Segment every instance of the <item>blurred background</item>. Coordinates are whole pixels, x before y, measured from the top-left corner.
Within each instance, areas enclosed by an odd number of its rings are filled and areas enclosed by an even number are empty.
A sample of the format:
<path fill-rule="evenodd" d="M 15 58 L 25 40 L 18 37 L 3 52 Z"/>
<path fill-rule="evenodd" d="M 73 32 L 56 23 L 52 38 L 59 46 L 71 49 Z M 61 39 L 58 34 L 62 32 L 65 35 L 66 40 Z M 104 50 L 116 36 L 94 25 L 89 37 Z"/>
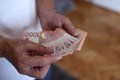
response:
<path fill-rule="evenodd" d="M 68 72 L 81 80 L 120 80 L 120 4 L 119 6 L 120 0 L 71 0 L 72 2 L 72 7 L 69 7 L 73 10 L 66 13 L 64 13 L 72 22 L 76 28 L 79 28 L 83 30 L 88 32 L 88 35 L 83 46 L 82 50 L 79 52 L 74 52 L 74 54 L 67 56 L 66 55 L 63 59 L 56 63 L 58 65 Z M 65 1 L 67 0 L 63 0 Z"/>

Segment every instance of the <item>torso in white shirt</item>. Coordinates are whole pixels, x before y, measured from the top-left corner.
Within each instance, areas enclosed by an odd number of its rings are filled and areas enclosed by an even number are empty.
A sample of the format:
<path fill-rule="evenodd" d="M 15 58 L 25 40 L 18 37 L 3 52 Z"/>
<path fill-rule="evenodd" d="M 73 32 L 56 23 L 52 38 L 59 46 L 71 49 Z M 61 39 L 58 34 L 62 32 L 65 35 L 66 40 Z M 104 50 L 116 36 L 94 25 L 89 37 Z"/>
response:
<path fill-rule="evenodd" d="M 37 19 L 36 10 L 35 0 L 0 0 L 0 36 L 2 36 L 6 38 L 23 39 L 23 34 L 27 31 L 31 31 L 40 32 L 41 30 L 41 28 L 39 20 Z M 4 58 L 0 58 L 0 80 L 33 80 L 33 78 L 23 75 L 19 74 L 15 68 L 5 59 Z"/>

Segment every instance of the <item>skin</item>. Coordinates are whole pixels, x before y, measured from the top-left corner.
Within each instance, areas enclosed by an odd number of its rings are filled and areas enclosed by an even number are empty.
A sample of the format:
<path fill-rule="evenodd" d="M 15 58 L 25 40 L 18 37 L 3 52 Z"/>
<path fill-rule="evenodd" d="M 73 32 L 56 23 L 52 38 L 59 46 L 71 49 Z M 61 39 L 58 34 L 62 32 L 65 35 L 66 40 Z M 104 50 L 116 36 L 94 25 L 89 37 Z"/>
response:
<path fill-rule="evenodd" d="M 53 63 L 61 59 L 62 57 L 59 55 L 54 56 L 50 56 L 53 52 L 52 50 L 45 47 L 39 44 L 39 45 L 35 43 L 25 40 L 8 39 L 1 37 L 0 40 L 0 57 L 4 57 L 9 60 L 18 71 L 19 73 L 27 75 L 33 77 L 41 79 L 43 79 L 47 73 L 49 69 L 51 63 Z M 42 26 L 43 30 L 55 30 L 57 28 L 61 28 L 65 29 L 68 33 L 74 36 L 77 36 L 78 34 L 73 26 L 71 22 L 68 18 L 57 13 L 54 7 L 54 5 L 53 0 L 36 0 L 37 9 L 38 15 L 40 19 Z M 48 56 L 45 56 L 46 55 Z"/>
<path fill-rule="evenodd" d="M 61 59 L 61 56 L 57 55 L 58 56 L 51 56 L 49 55 L 53 52 L 52 50 L 41 45 L 39 45 L 30 41 L 24 40 L 14 40 L 10 39 L 0 38 L 0 57 L 4 57 L 10 61 L 18 71 L 19 73 L 31 76 L 33 77 L 43 79 L 46 74 L 50 66 L 50 64 L 55 62 L 60 59 Z M 48 54 L 48 56 L 44 56 L 44 54 Z M 35 55 L 32 54 L 34 53 Z"/>
<path fill-rule="evenodd" d="M 40 18 L 43 30 L 55 30 L 57 28 L 61 28 L 65 29 L 68 33 L 74 36 L 78 36 L 78 34 L 70 20 L 66 17 L 57 13 L 54 7 L 53 1 L 55 0 L 36 0 L 37 4 L 37 10 L 39 18 Z"/>

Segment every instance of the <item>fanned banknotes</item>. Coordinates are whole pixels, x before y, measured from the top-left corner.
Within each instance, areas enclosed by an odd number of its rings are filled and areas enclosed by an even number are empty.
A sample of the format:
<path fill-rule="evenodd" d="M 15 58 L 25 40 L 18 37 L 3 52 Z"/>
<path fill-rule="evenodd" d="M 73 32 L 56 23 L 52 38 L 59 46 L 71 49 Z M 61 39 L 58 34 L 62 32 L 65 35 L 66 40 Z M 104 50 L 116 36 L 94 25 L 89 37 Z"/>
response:
<path fill-rule="evenodd" d="M 79 34 L 79 36 L 77 37 L 75 37 L 69 34 L 64 30 L 59 28 L 58 28 L 54 31 L 44 31 L 40 33 L 39 38 L 39 43 L 47 47 L 53 48 L 54 52 L 52 55 L 61 54 L 64 56 L 70 54 L 72 54 L 75 50 L 79 50 L 80 52 L 81 49 L 87 34 L 88 33 L 79 29 L 77 29 L 77 31 Z"/>
<path fill-rule="evenodd" d="M 45 47 L 49 47 L 53 49 L 54 51 L 52 55 L 62 54 L 60 55 L 64 56 L 70 54 L 71 54 L 75 51 L 77 50 L 80 51 L 84 42 L 85 39 L 87 35 L 87 32 L 83 31 L 79 29 L 76 29 L 79 34 L 79 36 L 75 37 L 69 34 L 64 30 L 60 28 L 55 29 L 57 30 L 51 31 L 35 32 L 26 32 L 24 38 L 28 40 L 32 41 L 45 46 Z"/>

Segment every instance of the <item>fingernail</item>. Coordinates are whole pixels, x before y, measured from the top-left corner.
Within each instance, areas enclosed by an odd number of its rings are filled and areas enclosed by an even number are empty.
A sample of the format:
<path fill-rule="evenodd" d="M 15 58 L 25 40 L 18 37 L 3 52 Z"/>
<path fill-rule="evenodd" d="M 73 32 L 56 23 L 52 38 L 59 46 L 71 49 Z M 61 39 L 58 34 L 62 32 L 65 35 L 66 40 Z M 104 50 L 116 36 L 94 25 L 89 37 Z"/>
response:
<path fill-rule="evenodd" d="M 57 53 L 57 56 L 62 56 L 62 53 Z"/>
<path fill-rule="evenodd" d="M 81 49 L 76 49 L 77 51 L 81 51 Z"/>
<path fill-rule="evenodd" d="M 69 55 L 73 54 L 73 51 L 72 51 Z"/>
<path fill-rule="evenodd" d="M 74 36 L 78 36 L 80 34 L 76 31 L 74 34 Z"/>
<path fill-rule="evenodd" d="M 58 57 L 57 58 L 57 60 L 63 59 L 61 58 L 64 57 L 58 54 L 54 56 Z"/>
<path fill-rule="evenodd" d="M 61 57 L 56 58 L 59 60 L 63 58 Z"/>

